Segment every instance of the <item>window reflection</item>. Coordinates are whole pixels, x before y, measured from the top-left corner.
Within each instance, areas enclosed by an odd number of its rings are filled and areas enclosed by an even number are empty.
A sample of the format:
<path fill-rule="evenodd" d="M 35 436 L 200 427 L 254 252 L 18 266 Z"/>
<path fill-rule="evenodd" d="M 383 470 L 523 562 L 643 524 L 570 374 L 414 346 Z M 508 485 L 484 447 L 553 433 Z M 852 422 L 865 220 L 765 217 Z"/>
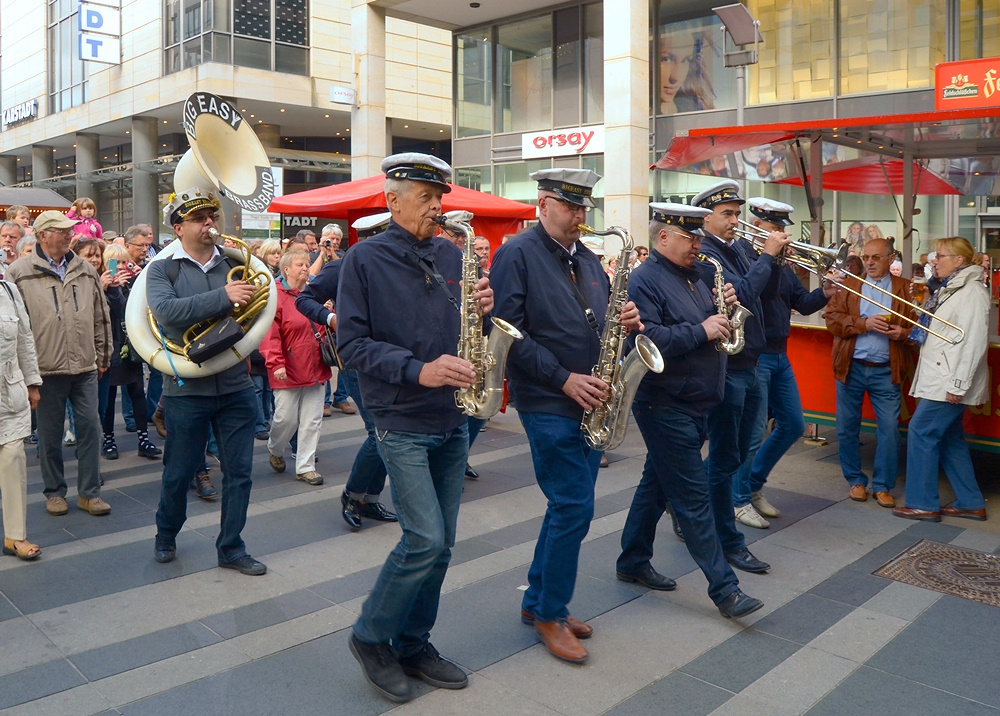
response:
<path fill-rule="evenodd" d="M 552 42 L 551 15 L 540 17 L 499 27 L 497 52 L 500 78 L 499 98 L 497 110 L 497 132 L 523 132 L 552 127 L 551 100 L 552 96 Z"/>

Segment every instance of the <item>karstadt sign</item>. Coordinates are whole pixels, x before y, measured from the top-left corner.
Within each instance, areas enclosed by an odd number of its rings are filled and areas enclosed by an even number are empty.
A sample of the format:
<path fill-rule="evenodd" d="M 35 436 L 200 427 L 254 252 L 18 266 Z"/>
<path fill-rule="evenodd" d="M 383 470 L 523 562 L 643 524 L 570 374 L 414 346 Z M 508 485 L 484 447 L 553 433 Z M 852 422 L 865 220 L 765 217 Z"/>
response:
<path fill-rule="evenodd" d="M 37 117 L 38 113 L 38 99 L 33 99 L 2 111 L 2 118 L 0 118 L 0 125 L 6 128 L 11 125 Z"/>

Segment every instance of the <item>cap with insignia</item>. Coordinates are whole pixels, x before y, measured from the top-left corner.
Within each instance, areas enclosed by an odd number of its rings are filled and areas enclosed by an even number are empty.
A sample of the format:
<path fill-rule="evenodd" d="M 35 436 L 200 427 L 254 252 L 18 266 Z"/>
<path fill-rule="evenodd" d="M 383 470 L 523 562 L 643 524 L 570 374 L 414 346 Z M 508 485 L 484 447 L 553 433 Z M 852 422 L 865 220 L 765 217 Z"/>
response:
<path fill-rule="evenodd" d="M 448 181 L 452 175 L 452 169 L 447 163 L 436 157 L 426 154 L 409 152 L 396 154 L 385 158 L 381 163 L 381 169 L 389 179 L 400 179 L 418 181 L 435 184 L 442 186 L 445 194 L 451 191 Z"/>
<path fill-rule="evenodd" d="M 391 212 L 383 212 L 362 217 L 354 221 L 351 226 L 356 230 L 358 240 L 363 240 L 371 237 L 385 230 L 391 219 Z"/>
<path fill-rule="evenodd" d="M 770 199 L 761 197 L 749 198 L 747 202 L 750 213 L 763 221 L 779 226 L 788 226 L 795 223 L 789 219 L 789 214 L 795 209 L 787 204 Z"/>
<path fill-rule="evenodd" d="M 593 189 L 597 182 L 601 179 L 600 175 L 588 169 L 563 169 L 544 169 L 533 172 L 529 175 L 530 179 L 538 182 L 538 189 L 551 191 L 563 199 L 571 203 L 589 208 L 596 206 L 592 198 Z"/>
<path fill-rule="evenodd" d="M 746 202 L 739 195 L 739 187 L 738 183 L 732 180 L 726 180 L 715 184 L 694 196 L 691 201 L 691 205 L 707 209 L 712 209 L 715 205 L 723 203 L 734 202 L 741 204 Z"/>
<path fill-rule="evenodd" d="M 163 222 L 165 226 L 171 227 L 175 224 L 179 223 L 194 211 L 205 208 L 221 209 L 221 205 L 215 193 L 198 187 L 193 187 L 185 191 L 171 194 L 168 203 L 163 210 Z"/>
<path fill-rule="evenodd" d="M 685 204 L 653 202 L 649 204 L 652 211 L 652 220 L 669 225 L 678 227 L 687 231 L 692 232 L 703 227 L 704 217 L 712 214 L 711 210 Z"/>

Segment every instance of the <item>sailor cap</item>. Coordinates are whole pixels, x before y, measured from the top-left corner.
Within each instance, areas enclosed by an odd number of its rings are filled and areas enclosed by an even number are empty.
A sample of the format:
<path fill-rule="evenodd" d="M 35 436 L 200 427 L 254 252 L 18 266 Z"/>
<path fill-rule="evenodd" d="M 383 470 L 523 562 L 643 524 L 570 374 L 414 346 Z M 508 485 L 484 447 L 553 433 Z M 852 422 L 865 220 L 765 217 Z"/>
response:
<path fill-rule="evenodd" d="M 735 202 L 742 204 L 746 202 L 739 195 L 739 187 L 738 183 L 732 180 L 724 180 L 713 185 L 693 197 L 691 201 L 691 205 L 707 209 L 712 209 L 715 205 L 723 203 Z"/>
<path fill-rule="evenodd" d="M 571 203 L 588 208 L 596 207 L 592 197 L 594 187 L 602 176 L 588 169 L 549 168 L 536 171 L 529 175 L 530 179 L 538 182 L 538 189 L 550 191 L 556 194 L 561 198 Z"/>
<path fill-rule="evenodd" d="M 452 175 L 452 169 L 447 163 L 440 159 L 431 155 L 420 153 L 410 152 L 395 154 L 385 158 L 381 163 L 381 170 L 385 173 L 387 178 L 420 181 L 440 185 L 446 193 L 450 192 L 451 188 L 448 182 Z"/>
<path fill-rule="evenodd" d="M 763 221 L 779 226 L 788 226 L 794 224 L 789 218 L 789 214 L 794 211 L 794 207 L 779 201 L 761 197 L 749 198 L 747 202 L 750 213 Z"/>
<path fill-rule="evenodd" d="M 652 211 L 652 220 L 669 225 L 678 227 L 687 231 L 692 232 L 703 227 L 704 217 L 712 214 L 711 210 L 694 206 L 676 203 L 653 202 L 649 204 Z"/>

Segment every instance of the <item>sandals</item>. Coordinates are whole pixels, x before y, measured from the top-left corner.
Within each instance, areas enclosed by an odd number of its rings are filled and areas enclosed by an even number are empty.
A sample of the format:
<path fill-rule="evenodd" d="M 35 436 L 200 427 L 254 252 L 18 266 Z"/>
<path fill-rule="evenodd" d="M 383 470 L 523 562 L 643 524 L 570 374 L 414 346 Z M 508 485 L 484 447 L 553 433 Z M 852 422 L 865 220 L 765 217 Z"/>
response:
<path fill-rule="evenodd" d="M 5 538 L 4 541 L 2 551 L 4 555 L 13 555 L 24 561 L 30 561 L 36 559 L 41 553 L 41 549 L 36 545 L 31 543 L 26 540 L 16 541 Z"/>

